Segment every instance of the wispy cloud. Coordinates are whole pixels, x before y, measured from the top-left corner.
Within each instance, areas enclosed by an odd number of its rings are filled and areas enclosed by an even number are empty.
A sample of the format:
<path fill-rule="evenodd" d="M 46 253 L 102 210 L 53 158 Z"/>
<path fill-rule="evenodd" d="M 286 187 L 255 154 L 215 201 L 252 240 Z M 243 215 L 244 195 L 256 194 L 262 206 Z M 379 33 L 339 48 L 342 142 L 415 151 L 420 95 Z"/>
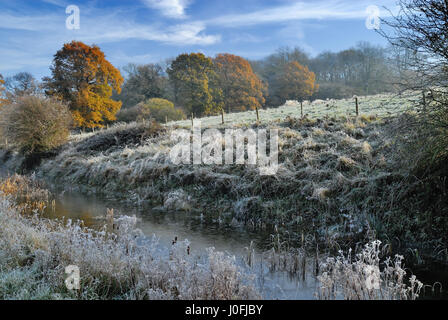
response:
<path fill-rule="evenodd" d="M 67 30 L 65 24 L 65 10 L 62 14 L 39 11 L 0 11 L 0 35 L 2 42 L 0 49 L 0 70 L 5 72 L 16 70 L 34 70 L 50 65 L 54 53 L 61 48 L 62 44 L 74 40 L 82 41 L 89 44 L 106 45 L 111 48 L 125 41 L 135 40 L 142 41 L 150 41 L 171 46 L 213 45 L 221 40 L 220 34 L 206 34 L 206 27 L 202 22 L 188 21 L 177 24 L 168 25 L 160 22 L 150 23 L 138 22 L 132 13 L 127 12 L 125 20 L 121 11 L 98 12 L 102 9 L 94 9 L 84 10 L 81 6 L 81 25 L 79 30 Z M 134 60 L 125 61 L 127 56 L 114 49 L 107 52 L 108 58 L 115 63 L 125 64 Z M 146 61 L 150 57 L 144 53 L 140 56 L 129 54 L 141 61 Z"/>
<path fill-rule="evenodd" d="M 276 23 L 280 23 L 292 21 L 318 19 L 365 19 L 367 15 L 366 10 L 367 6 L 372 4 L 371 0 L 350 1 L 344 0 L 329 0 L 325 1 L 318 1 L 306 2 L 302 1 L 280 6 L 245 13 L 225 15 L 213 18 L 205 21 L 207 25 L 226 27 L 235 27 L 250 26 L 262 24 Z M 391 3 L 395 0 L 384 0 L 383 4 Z M 382 4 L 378 4 L 380 7 Z"/>
<path fill-rule="evenodd" d="M 206 26 L 201 22 L 189 22 L 173 25 L 168 27 L 164 26 L 138 23 L 129 19 L 124 21 L 122 17 L 116 14 L 105 14 L 99 15 L 95 12 L 91 14 L 83 16 L 80 30 L 73 31 L 65 29 L 65 17 L 60 15 L 15 15 L 11 13 L 0 13 L 0 29 L 6 29 L 28 31 L 33 31 L 39 34 L 42 39 L 51 38 L 56 40 L 75 37 L 80 40 L 98 43 L 116 42 L 131 39 L 156 41 L 172 45 L 184 45 L 188 44 L 193 45 L 209 45 L 214 44 L 220 41 L 220 35 L 211 35 L 205 34 Z"/>
<path fill-rule="evenodd" d="M 46 29 L 49 30 L 55 21 L 58 20 L 65 21 L 62 19 L 57 19 L 61 17 L 54 15 L 25 15 L 8 12 L 2 12 L 0 15 L 0 28 L 3 29 L 19 30 L 28 31 L 41 31 Z"/>
<path fill-rule="evenodd" d="M 393 8 L 396 0 L 290 0 L 270 2 L 265 0 L 256 5 L 251 1 L 245 2 L 244 9 L 234 13 L 241 0 L 227 0 L 225 5 L 218 5 L 213 1 L 202 2 L 192 6 L 194 0 L 141 0 L 127 1 L 125 5 L 115 2 L 106 3 L 97 1 L 47 0 L 36 1 L 18 0 L 14 2 L 6 0 L 0 0 L 0 72 L 11 72 L 25 70 L 45 73 L 55 52 L 65 43 L 75 39 L 90 44 L 95 43 L 103 48 L 112 62 L 117 64 L 161 59 L 163 56 L 176 55 L 181 51 L 196 50 L 202 46 L 208 53 L 229 51 L 252 58 L 258 58 L 273 51 L 276 46 L 289 45 L 308 46 L 310 52 L 314 52 L 312 46 L 323 50 L 322 40 L 311 39 L 307 37 L 308 26 L 331 26 L 331 20 L 352 20 L 359 19 L 359 29 L 366 28 L 362 20 L 367 17 L 366 8 L 372 4 Z M 77 2 L 81 10 L 81 28 L 77 30 L 67 30 L 65 26 L 66 15 L 64 6 Z M 326 40 L 334 46 L 339 39 L 334 39 L 327 36 Z M 355 35 L 352 40 L 357 42 L 360 38 Z M 386 10 L 381 10 L 382 15 L 388 14 Z"/>
<path fill-rule="evenodd" d="M 60 7 L 65 7 L 69 4 L 66 1 L 62 0 L 43 0 L 43 2 L 54 5 Z"/>
<path fill-rule="evenodd" d="M 78 32 L 77 39 L 84 41 L 98 43 L 117 42 L 130 39 L 141 40 L 155 41 L 166 44 L 173 45 L 211 45 L 217 43 L 221 39 L 219 35 L 208 35 L 204 33 L 205 29 L 205 25 L 199 22 L 195 22 L 180 24 L 162 28 L 155 26 L 132 23 L 118 24 L 114 26 L 107 24 L 109 23 L 102 24 L 97 21 L 91 27 L 87 28 L 88 32 L 83 32 L 81 26 L 81 32 Z"/>
<path fill-rule="evenodd" d="M 164 16 L 177 19 L 182 18 L 186 18 L 185 9 L 189 4 L 191 0 L 143 0 L 144 4 L 151 8 L 159 10 Z"/>

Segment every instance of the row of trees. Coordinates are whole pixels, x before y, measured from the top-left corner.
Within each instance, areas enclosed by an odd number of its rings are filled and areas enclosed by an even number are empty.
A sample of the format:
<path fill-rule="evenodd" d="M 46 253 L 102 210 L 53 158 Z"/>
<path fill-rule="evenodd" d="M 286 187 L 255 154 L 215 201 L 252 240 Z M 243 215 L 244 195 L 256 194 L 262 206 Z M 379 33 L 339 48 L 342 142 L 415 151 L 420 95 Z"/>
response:
<path fill-rule="evenodd" d="M 282 105 L 287 100 L 302 100 L 312 98 L 337 98 L 348 97 L 354 94 L 369 94 L 393 90 L 391 73 L 396 74 L 407 68 L 401 55 L 392 55 L 385 49 L 362 43 L 354 48 L 336 53 L 325 52 L 312 59 L 299 48 L 284 48 L 262 60 L 250 61 L 232 54 L 218 54 L 215 58 L 208 57 L 201 53 L 182 54 L 167 63 L 166 68 L 158 64 L 135 65 L 131 64 L 123 69 L 127 75 L 125 80 L 118 69 L 109 62 L 99 47 L 87 45 L 81 42 L 74 41 L 65 45 L 55 55 L 51 69 L 51 77 L 43 78 L 43 83 L 38 83 L 30 73 L 20 73 L 12 77 L 0 81 L 0 103 L 13 102 L 16 97 L 27 95 L 44 95 L 55 98 L 67 104 L 72 114 L 75 126 L 87 128 L 101 127 L 116 119 L 116 114 L 121 108 L 125 109 L 134 108 L 132 112 L 122 114 L 125 118 L 144 109 L 135 106 L 154 98 L 170 100 L 161 104 L 169 107 L 169 101 L 173 101 L 176 107 L 182 109 L 187 116 L 192 113 L 197 116 L 215 114 L 224 110 L 228 112 L 235 112 Z M 179 117 L 180 113 L 170 108 L 163 113 Z"/>
<path fill-rule="evenodd" d="M 336 98 L 346 98 L 355 95 L 366 95 L 394 91 L 402 79 L 408 76 L 412 66 L 410 62 L 413 57 L 412 51 L 402 49 L 396 46 L 391 46 L 386 48 L 371 45 L 365 42 L 361 42 L 352 48 L 338 52 L 324 52 L 312 58 L 305 52 L 299 48 L 281 48 L 275 53 L 262 60 L 251 61 L 254 70 L 269 86 L 269 94 L 267 98 L 267 105 L 272 106 L 279 105 L 285 97 L 278 93 L 278 88 L 281 88 L 281 78 L 278 74 L 286 64 L 296 61 L 306 67 L 315 74 L 315 80 L 319 85 L 319 89 L 312 97 L 317 99 Z"/>
<path fill-rule="evenodd" d="M 197 114 L 215 113 L 222 108 L 228 112 L 235 112 L 264 107 L 276 107 L 281 105 L 287 100 L 346 98 L 356 95 L 364 95 L 395 91 L 402 80 L 411 76 L 413 54 L 409 50 L 405 51 L 397 47 L 385 48 L 364 43 L 360 43 L 355 47 L 338 52 L 324 52 L 313 58 L 299 48 L 283 48 L 262 60 L 248 61 L 241 57 L 229 54 L 221 54 L 212 59 L 201 54 L 184 54 L 169 62 L 167 68 L 154 64 L 137 66 L 132 64 L 124 68 L 128 75 L 122 94 L 115 97 L 121 100 L 124 108 L 131 107 L 142 100 L 156 97 L 171 100 L 183 108 L 188 113 L 193 112 Z"/>
<path fill-rule="evenodd" d="M 20 73 L 3 81 L 6 86 L 5 100 L 13 103 L 17 97 L 28 95 L 44 95 L 55 98 L 67 104 L 71 112 L 76 127 L 95 128 L 114 120 L 123 103 L 125 109 L 133 108 L 132 112 L 122 115 L 126 118 L 145 109 L 136 106 L 154 98 L 171 100 L 188 115 L 192 113 L 198 116 L 215 114 L 225 110 L 229 112 L 252 110 L 265 106 L 268 93 L 268 84 L 254 72 L 250 63 L 242 57 L 230 54 L 220 54 L 213 58 L 207 57 L 201 53 L 182 54 L 172 61 L 165 70 L 159 65 L 154 64 L 140 65 L 129 65 L 124 69 L 128 75 L 126 83 L 119 70 L 106 60 L 104 53 L 96 46 L 89 46 L 81 42 L 73 42 L 64 45 L 55 55 L 51 69 L 51 77 L 46 77 L 40 85 L 29 73 Z M 314 74 L 295 60 L 283 66 L 276 74 L 278 86 L 275 93 L 280 99 L 304 99 L 310 97 L 317 89 Z M 172 109 L 169 101 L 163 103 L 167 110 L 157 113 L 178 118 L 180 113 Z"/>
<path fill-rule="evenodd" d="M 220 112 L 222 108 L 230 112 L 252 110 L 263 107 L 265 101 L 264 96 L 265 86 L 253 71 L 248 61 L 238 56 L 227 54 L 220 54 L 214 59 L 207 57 L 200 53 L 194 53 L 190 54 L 183 54 L 177 57 L 170 65 L 167 70 L 169 78 L 169 82 L 173 91 L 173 95 L 175 103 L 182 106 L 187 113 L 191 112 L 198 115 L 207 114 L 214 114 Z"/>
<path fill-rule="evenodd" d="M 214 58 L 207 57 L 201 53 L 193 53 L 180 55 L 169 63 L 165 73 L 163 68 L 156 64 L 150 64 L 137 66 L 132 64 L 123 69 L 128 75 L 121 94 L 114 97 L 123 101 L 123 108 L 130 108 L 142 101 L 152 98 L 163 98 L 173 101 L 185 111 L 185 113 L 199 115 L 215 114 L 223 110 L 227 112 L 236 112 L 261 108 L 267 105 L 267 97 L 276 97 L 275 102 L 269 105 L 278 106 L 289 99 L 299 100 L 311 97 L 317 90 L 315 75 L 306 67 L 295 61 L 291 61 L 275 71 L 276 83 L 271 87 L 275 90 L 269 90 L 269 82 L 254 71 L 252 63 L 242 57 L 230 54 L 219 54 Z M 270 103 L 274 100 L 270 98 Z"/>

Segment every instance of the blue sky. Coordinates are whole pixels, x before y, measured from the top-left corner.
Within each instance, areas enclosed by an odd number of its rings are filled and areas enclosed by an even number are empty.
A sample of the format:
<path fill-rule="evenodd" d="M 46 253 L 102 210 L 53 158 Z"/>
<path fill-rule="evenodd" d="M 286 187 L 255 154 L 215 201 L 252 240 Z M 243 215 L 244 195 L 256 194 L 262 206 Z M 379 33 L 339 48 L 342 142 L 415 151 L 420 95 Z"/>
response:
<path fill-rule="evenodd" d="M 388 14 L 384 7 L 395 10 L 395 0 L 207 0 L 105 0 L 87 1 L 65 0 L 0 0 L 0 73 L 9 76 L 21 71 L 31 72 L 38 78 L 49 74 L 49 68 L 54 54 L 64 43 L 76 40 L 99 45 L 113 64 L 120 68 L 128 63 L 142 63 L 159 62 L 186 52 L 201 52 L 210 56 L 227 51 L 251 59 L 263 58 L 282 46 L 300 46 L 312 56 L 327 50 L 337 51 L 351 47 L 360 41 L 368 41 L 374 44 L 386 45 L 385 41 L 373 30 L 366 28 L 365 22 L 368 15 L 365 9 L 371 5 L 379 6 L 382 18 Z M 80 30 L 70 30 L 66 28 L 66 8 L 70 4 L 80 8 Z"/>

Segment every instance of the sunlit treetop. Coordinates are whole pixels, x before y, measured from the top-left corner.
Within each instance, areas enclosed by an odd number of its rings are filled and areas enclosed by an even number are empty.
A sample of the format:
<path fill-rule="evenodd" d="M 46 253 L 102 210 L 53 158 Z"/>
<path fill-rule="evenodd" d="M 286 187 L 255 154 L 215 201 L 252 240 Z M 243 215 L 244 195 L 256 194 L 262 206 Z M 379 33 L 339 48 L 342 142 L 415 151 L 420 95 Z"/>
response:
<path fill-rule="evenodd" d="M 70 43 L 64 44 L 63 48 L 55 54 L 52 67 L 51 66 L 52 77 L 44 79 L 47 94 L 55 96 L 68 103 L 74 119 L 75 124 L 79 127 L 86 127 L 91 128 L 104 126 L 104 122 L 115 120 L 115 115 L 121 107 L 121 102 L 115 101 L 111 99 L 112 94 L 114 89 L 119 94 L 124 80 L 119 70 L 112 65 L 105 57 L 104 53 L 95 45 L 89 46 L 81 42 L 73 41 Z"/>

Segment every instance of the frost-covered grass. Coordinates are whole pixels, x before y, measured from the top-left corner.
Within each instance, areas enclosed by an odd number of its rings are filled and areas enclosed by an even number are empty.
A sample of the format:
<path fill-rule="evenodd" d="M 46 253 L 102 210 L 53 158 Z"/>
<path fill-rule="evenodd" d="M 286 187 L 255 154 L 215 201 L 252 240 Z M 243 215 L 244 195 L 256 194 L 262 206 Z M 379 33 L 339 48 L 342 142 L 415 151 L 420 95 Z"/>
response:
<path fill-rule="evenodd" d="M 368 96 L 362 96 L 358 97 L 359 105 L 359 114 L 366 116 L 372 115 L 380 117 L 396 115 L 413 108 L 415 102 L 421 100 L 420 93 L 406 92 L 401 96 L 394 94 L 380 94 Z M 354 99 L 343 99 L 339 100 L 331 99 L 326 100 L 305 101 L 303 104 L 303 112 L 305 116 L 312 119 L 321 118 L 325 116 L 333 117 L 350 116 L 355 116 L 355 103 Z M 272 108 L 259 110 L 260 123 L 268 123 L 273 121 L 282 120 L 287 117 L 301 117 L 300 104 L 294 101 L 288 101 L 285 105 L 277 108 Z M 225 126 L 240 125 L 250 125 L 256 122 L 256 115 L 255 111 L 247 111 L 245 112 L 225 114 Z M 204 127 L 209 127 L 222 126 L 222 120 L 221 115 L 199 118 Z M 184 120 L 182 121 L 170 122 L 169 125 L 176 125 L 184 127 L 191 127 L 191 120 Z"/>
<path fill-rule="evenodd" d="M 191 211 L 204 216 L 204 222 L 230 226 L 243 225 L 250 228 L 271 230 L 276 224 L 281 231 L 287 232 L 292 242 L 299 242 L 302 233 L 313 236 L 315 242 L 330 244 L 336 242 L 340 244 L 364 241 L 372 234 L 383 240 L 399 238 L 401 243 L 418 243 L 427 248 L 446 248 L 445 234 L 435 230 L 433 224 L 424 211 L 417 209 L 421 206 L 414 195 L 418 184 L 397 161 L 394 135 L 389 130 L 397 119 L 394 114 L 408 109 L 420 97 L 410 94 L 399 97 L 391 95 L 379 95 L 359 98 L 361 115 L 357 117 L 344 115 L 354 109 L 352 100 L 324 101 L 313 101 L 314 107 L 304 105 L 305 109 L 315 112 L 302 119 L 296 115 L 301 112 L 296 105 L 261 111 L 271 116 L 263 118 L 258 126 L 250 119 L 250 125 L 245 124 L 245 116 L 252 117 L 251 112 L 228 115 L 224 126 L 203 119 L 203 127 L 216 126 L 221 130 L 228 127 L 279 129 L 279 170 L 274 176 L 261 176 L 257 167 L 238 165 L 174 165 L 168 157 L 174 142 L 169 133 L 183 123 L 170 124 L 164 129 L 144 135 L 149 129 L 145 123 L 119 124 L 93 134 L 74 135 L 56 158 L 44 160 L 36 170 L 37 175 L 68 189 L 72 188 L 82 192 L 95 192 L 107 198 L 127 201 L 135 205 L 157 206 L 167 210 Z M 5 162 L 6 166 L 14 167 L 20 159 L 10 156 Z"/>
<path fill-rule="evenodd" d="M 51 300 L 66 299 L 224 299 L 261 299 L 255 285 L 255 276 L 238 266 L 234 257 L 209 248 L 199 255 L 191 256 L 188 241 L 174 243 L 169 251 L 160 246 L 155 238 L 147 239 L 136 227 L 136 218 L 127 216 L 116 218 L 111 209 L 106 213 L 105 226 L 98 230 L 86 228 L 81 222 L 50 220 L 41 217 L 37 207 L 32 214 L 17 204 L 30 199 L 47 201 L 49 196 L 35 179 L 21 176 L 16 176 L 3 180 L 0 184 L 0 238 L 0 299 L 47 299 Z M 423 285 L 413 276 L 408 279 L 402 265 L 402 257 L 397 256 L 394 261 L 387 259 L 380 266 L 380 241 L 375 241 L 367 244 L 353 260 L 351 254 L 328 258 L 319 264 L 321 270 L 316 295 L 318 299 L 416 299 Z M 271 270 L 288 270 L 292 273 L 300 272 L 305 280 L 307 254 L 303 249 L 289 250 L 278 233 L 272 237 L 273 249 L 264 254 Z M 80 267 L 80 290 L 69 290 L 64 283 L 68 276 L 64 271 L 68 265 Z M 254 253 L 252 243 L 248 250 L 247 262 L 250 267 L 254 264 Z M 368 287 L 373 275 L 379 287 Z M 31 195 L 27 198 L 22 196 L 27 193 Z"/>
<path fill-rule="evenodd" d="M 10 196 L 0 192 L 0 299 L 256 299 L 260 297 L 253 285 L 253 277 L 242 272 L 235 262 L 235 258 L 216 251 L 212 248 L 208 249 L 200 256 L 189 255 L 188 242 L 175 243 L 169 252 L 162 250 L 155 239 L 144 238 L 139 230 L 135 228 L 136 218 L 124 216 L 119 218 L 108 217 L 110 223 L 101 230 L 96 231 L 83 227 L 81 223 L 69 221 L 64 222 L 40 218 L 38 214 L 26 215 Z M 78 266 L 80 270 L 80 291 L 69 291 L 65 285 L 65 268 L 70 265 Z"/>
<path fill-rule="evenodd" d="M 149 204 L 162 206 L 172 210 L 197 210 L 203 213 L 206 219 L 220 223 L 229 223 L 234 219 L 249 226 L 258 227 L 275 224 L 292 227 L 303 227 L 307 228 L 330 211 L 327 223 L 349 225 L 349 221 L 341 221 L 340 214 L 359 215 L 356 206 L 359 189 L 369 187 L 367 195 L 379 192 L 376 180 L 397 178 L 388 162 L 392 162 L 390 150 L 383 142 L 382 128 L 386 125 L 383 120 L 374 117 L 309 119 L 288 118 L 261 127 L 279 129 L 279 170 L 275 176 L 261 176 L 257 167 L 230 165 L 174 165 L 169 158 L 169 152 L 175 142 L 170 139 L 170 132 L 154 138 L 145 139 L 143 143 L 126 144 L 100 151 L 90 148 L 92 137 L 101 142 L 101 135 L 114 135 L 114 132 L 105 131 L 69 146 L 53 160 L 45 161 L 38 171 L 41 176 L 55 181 L 64 186 L 99 192 L 106 197 L 124 199 L 137 204 Z M 365 216 L 350 228 L 344 227 L 332 235 L 340 237 L 344 234 L 361 234 L 368 224 Z"/>
<path fill-rule="evenodd" d="M 337 257 L 329 257 L 325 262 L 321 264 L 322 270 L 322 274 L 318 277 L 320 282 L 320 290 L 317 296 L 321 299 L 371 300 L 414 300 L 418 298 L 421 290 L 423 287 L 423 283 L 416 279 L 415 274 L 408 277 L 403 265 L 403 256 L 396 255 L 394 259 L 388 257 L 382 262 L 380 258 L 382 249 L 380 241 L 374 241 L 366 244 L 362 250 L 353 257 L 351 249 L 346 255 L 341 251 Z"/>

